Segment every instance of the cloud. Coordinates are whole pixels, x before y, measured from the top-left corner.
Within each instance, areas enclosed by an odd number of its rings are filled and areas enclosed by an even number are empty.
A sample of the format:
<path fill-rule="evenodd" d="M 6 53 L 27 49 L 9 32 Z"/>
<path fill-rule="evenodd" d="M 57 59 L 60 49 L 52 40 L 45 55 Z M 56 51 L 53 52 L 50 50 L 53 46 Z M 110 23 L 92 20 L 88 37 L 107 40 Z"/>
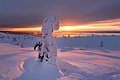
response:
<path fill-rule="evenodd" d="M 34 26 L 41 25 L 43 19 L 46 15 L 51 14 L 57 14 L 60 18 L 61 25 L 76 25 L 87 24 L 91 22 L 99 21 L 104 20 L 110 20 L 120 18 L 120 0 L 1 0 L 0 3 L 0 26 L 7 27 L 30 27 Z"/>

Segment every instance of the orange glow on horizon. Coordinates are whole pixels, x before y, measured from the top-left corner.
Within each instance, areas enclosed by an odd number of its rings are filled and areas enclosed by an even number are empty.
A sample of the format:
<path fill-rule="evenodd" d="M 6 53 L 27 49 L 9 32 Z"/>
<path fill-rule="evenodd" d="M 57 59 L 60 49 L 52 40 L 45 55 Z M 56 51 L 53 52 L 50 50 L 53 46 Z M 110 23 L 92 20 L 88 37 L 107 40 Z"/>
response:
<path fill-rule="evenodd" d="M 99 21 L 85 25 L 81 26 L 82 25 L 74 26 L 61 26 L 59 30 L 57 30 L 61 32 L 68 31 L 66 32 L 79 31 L 120 31 L 120 19 L 116 19 L 114 20 L 109 20 L 103 21 Z M 41 31 L 41 27 L 39 26 L 38 26 L 31 28 L 26 28 L 28 27 L 24 28 L 0 28 L 1 31 L 21 31 L 25 32 L 36 31 Z"/>
<path fill-rule="evenodd" d="M 117 27 L 113 26 L 115 27 L 111 26 L 106 26 L 96 27 L 88 25 L 86 26 L 67 26 L 59 27 L 61 28 L 57 31 L 63 31 L 61 32 L 68 31 L 66 32 L 75 31 L 120 31 L 120 27 Z M 39 27 L 35 28 L 14 28 L 10 29 L 12 28 L 7 28 L 3 30 L 1 29 L 3 31 L 13 31 L 24 32 L 37 31 L 41 31 L 41 27 L 37 28 Z"/>
<path fill-rule="evenodd" d="M 22 32 L 27 31 L 29 31 L 27 32 L 32 31 L 40 31 L 41 29 L 41 27 L 36 27 L 38 28 L 14 28 L 10 30 L 13 31 L 24 31 Z"/>

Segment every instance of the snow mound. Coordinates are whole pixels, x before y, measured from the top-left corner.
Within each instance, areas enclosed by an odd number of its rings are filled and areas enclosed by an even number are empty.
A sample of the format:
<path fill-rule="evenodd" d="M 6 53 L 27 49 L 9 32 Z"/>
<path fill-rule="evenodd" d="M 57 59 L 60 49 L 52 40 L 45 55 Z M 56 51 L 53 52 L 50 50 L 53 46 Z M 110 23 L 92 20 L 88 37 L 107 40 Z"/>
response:
<path fill-rule="evenodd" d="M 16 79 L 19 80 L 25 80 L 23 79 L 30 80 L 56 80 L 56 79 L 61 77 L 61 75 L 57 66 L 58 65 L 54 65 L 48 62 L 41 62 L 35 59 L 36 58 L 32 58 L 30 59 L 29 59 L 25 61 L 24 62 L 24 66 L 23 64 L 24 69 L 23 74 L 18 78 Z"/>
<path fill-rule="evenodd" d="M 24 60 L 20 60 L 19 63 L 18 68 L 19 66 L 19 70 L 24 71 L 24 66 L 23 68 L 24 64 Z"/>

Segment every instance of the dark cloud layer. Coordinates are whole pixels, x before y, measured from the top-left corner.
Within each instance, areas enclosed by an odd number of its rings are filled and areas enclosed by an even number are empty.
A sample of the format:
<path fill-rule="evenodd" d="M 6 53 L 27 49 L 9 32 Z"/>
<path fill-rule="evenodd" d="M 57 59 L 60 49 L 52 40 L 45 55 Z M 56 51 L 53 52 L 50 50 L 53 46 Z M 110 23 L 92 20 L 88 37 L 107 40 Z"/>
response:
<path fill-rule="evenodd" d="M 120 0 L 0 0 L 0 26 L 7 27 L 7 26 L 16 27 L 21 27 L 28 26 L 28 27 L 32 26 L 41 25 L 41 23 L 43 19 L 43 17 L 49 14 L 56 14 L 60 17 L 60 21 L 62 25 L 73 25 L 86 24 L 90 22 L 93 22 L 101 20 L 108 20 L 120 18 Z"/>

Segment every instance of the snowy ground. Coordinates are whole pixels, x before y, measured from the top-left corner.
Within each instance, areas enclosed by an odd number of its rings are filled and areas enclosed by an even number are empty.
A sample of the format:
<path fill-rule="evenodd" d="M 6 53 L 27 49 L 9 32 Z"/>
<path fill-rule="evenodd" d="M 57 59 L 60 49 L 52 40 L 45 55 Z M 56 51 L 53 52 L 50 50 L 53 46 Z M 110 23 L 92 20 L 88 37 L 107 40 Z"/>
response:
<path fill-rule="evenodd" d="M 42 63 L 40 63 L 37 59 L 37 51 L 34 51 L 33 48 L 34 44 L 40 39 L 38 37 L 34 37 L 29 35 L 20 35 L 0 34 L 0 80 L 120 80 L 120 45 L 119 40 L 120 42 L 120 36 L 90 36 L 84 37 L 64 38 L 59 38 L 57 39 L 58 53 L 57 65 L 52 64 L 48 62 Z M 102 47 L 101 48 L 101 44 L 102 44 Z M 103 45 L 101 42 L 102 41 Z"/>

